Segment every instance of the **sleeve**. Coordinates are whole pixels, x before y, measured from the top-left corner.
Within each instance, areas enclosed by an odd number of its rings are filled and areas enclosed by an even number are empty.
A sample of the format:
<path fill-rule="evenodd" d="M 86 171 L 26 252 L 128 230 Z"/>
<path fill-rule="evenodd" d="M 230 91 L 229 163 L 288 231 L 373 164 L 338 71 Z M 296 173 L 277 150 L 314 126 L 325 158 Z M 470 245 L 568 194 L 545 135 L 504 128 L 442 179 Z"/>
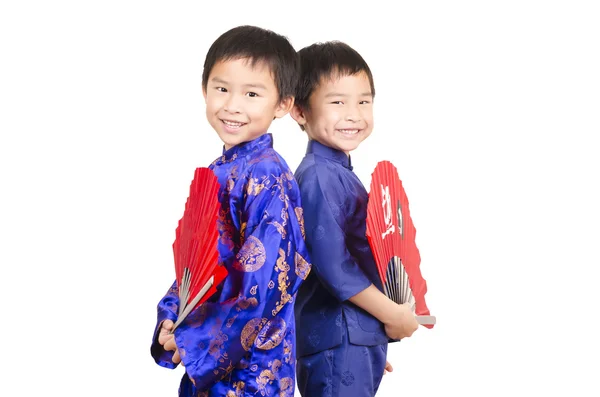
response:
<path fill-rule="evenodd" d="M 302 205 L 304 209 L 304 218 L 306 233 L 306 242 L 312 264 L 312 269 L 328 291 L 340 301 L 345 301 L 370 286 L 371 282 L 359 266 L 354 258 L 347 249 L 345 232 L 347 217 L 353 215 L 346 212 L 343 204 L 347 195 L 353 193 L 347 191 L 336 177 L 325 172 L 319 174 L 317 166 L 314 166 L 303 175 L 300 185 Z"/>
<path fill-rule="evenodd" d="M 174 352 L 164 350 L 163 346 L 158 343 L 158 337 L 160 328 L 163 321 L 167 319 L 176 322 L 179 303 L 177 285 L 175 281 L 157 307 L 157 321 L 151 346 L 151 354 L 157 364 L 167 368 L 174 368 L 178 365 L 173 363 L 172 359 Z"/>
<path fill-rule="evenodd" d="M 249 176 L 243 187 L 239 207 L 230 209 L 239 213 L 241 245 L 233 261 L 223 289 L 223 298 L 218 302 L 202 305 L 175 330 L 175 339 L 188 375 L 199 390 L 206 390 L 236 367 L 253 346 L 269 349 L 279 345 L 287 332 L 287 325 L 280 314 L 285 305 L 293 305 L 293 298 L 305 274 L 296 270 L 296 262 L 300 261 L 297 254 L 295 241 L 300 229 L 287 193 L 291 185 L 286 176 L 268 173 Z"/>

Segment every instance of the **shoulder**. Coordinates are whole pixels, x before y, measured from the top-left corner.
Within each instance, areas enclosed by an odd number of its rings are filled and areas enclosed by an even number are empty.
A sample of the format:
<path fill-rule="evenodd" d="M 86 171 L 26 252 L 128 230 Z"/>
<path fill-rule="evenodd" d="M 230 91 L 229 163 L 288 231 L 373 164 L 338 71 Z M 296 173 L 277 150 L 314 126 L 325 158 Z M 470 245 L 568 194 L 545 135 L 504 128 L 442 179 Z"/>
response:
<path fill-rule="evenodd" d="M 287 164 L 281 156 L 272 148 L 268 148 L 249 160 L 247 164 L 248 168 L 248 172 L 276 174 L 287 173 L 291 172 Z"/>
<path fill-rule="evenodd" d="M 273 191 L 284 191 L 294 201 L 299 194 L 299 189 L 293 173 L 283 158 L 273 149 L 269 148 L 258 155 L 248 160 L 242 174 L 239 182 L 244 184 L 248 193 L 257 192 L 256 188 L 260 187 L 258 191 L 270 190 Z"/>
<path fill-rule="evenodd" d="M 312 155 L 307 155 L 302 161 L 295 175 L 304 197 L 305 192 L 310 195 L 316 190 L 322 191 L 327 196 L 334 194 L 342 194 L 344 190 L 344 177 L 341 169 L 333 164 L 328 160 Z"/>

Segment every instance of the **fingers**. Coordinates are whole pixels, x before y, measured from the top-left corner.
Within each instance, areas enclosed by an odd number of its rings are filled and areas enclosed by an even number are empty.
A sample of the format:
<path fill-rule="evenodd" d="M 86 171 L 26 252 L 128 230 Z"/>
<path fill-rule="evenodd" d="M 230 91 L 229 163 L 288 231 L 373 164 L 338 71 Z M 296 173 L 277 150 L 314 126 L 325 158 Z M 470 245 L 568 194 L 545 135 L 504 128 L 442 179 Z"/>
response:
<path fill-rule="evenodd" d="M 163 345 L 164 347 L 165 343 L 174 338 L 175 337 L 171 334 L 167 334 L 166 332 L 167 332 L 166 330 L 164 334 L 162 330 L 161 333 L 159 335 L 158 340 L 159 344 Z"/>
<path fill-rule="evenodd" d="M 169 334 L 166 332 L 169 332 L 165 330 L 164 333 L 162 330 L 161 333 L 159 335 L 158 340 L 159 344 L 163 345 L 163 348 L 167 342 L 174 339 L 174 335 L 173 334 Z"/>
<path fill-rule="evenodd" d="M 180 363 L 181 362 L 181 358 L 176 344 L 173 335 L 171 335 L 171 337 L 164 345 L 164 349 L 168 351 L 174 351 L 173 357 L 172 358 L 172 362 L 176 364 Z"/>
<path fill-rule="evenodd" d="M 393 370 L 393 368 L 389 362 L 390 361 L 386 361 L 386 364 L 384 370 L 384 374 L 385 376 L 388 372 L 392 372 Z"/>
<path fill-rule="evenodd" d="M 168 340 L 173 338 L 173 334 L 171 334 L 171 330 L 172 330 L 174 323 L 170 320 L 164 320 L 161 325 L 160 331 L 159 332 L 158 341 L 163 347 Z"/>
<path fill-rule="evenodd" d="M 385 371 L 389 372 L 393 372 L 393 368 L 391 364 L 390 365 L 389 361 L 386 361 Z"/>
<path fill-rule="evenodd" d="M 180 359 L 179 351 L 176 349 L 172 359 L 173 363 L 177 364 L 181 362 L 181 357 Z"/>
<path fill-rule="evenodd" d="M 164 349 L 168 351 L 176 351 L 177 349 L 177 348 L 174 337 L 171 334 L 171 338 L 167 340 L 164 344 Z"/>
<path fill-rule="evenodd" d="M 174 324 L 173 321 L 166 319 L 168 320 L 164 320 L 162 324 L 162 328 L 164 328 L 168 330 L 169 332 L 172 329 Z"/>

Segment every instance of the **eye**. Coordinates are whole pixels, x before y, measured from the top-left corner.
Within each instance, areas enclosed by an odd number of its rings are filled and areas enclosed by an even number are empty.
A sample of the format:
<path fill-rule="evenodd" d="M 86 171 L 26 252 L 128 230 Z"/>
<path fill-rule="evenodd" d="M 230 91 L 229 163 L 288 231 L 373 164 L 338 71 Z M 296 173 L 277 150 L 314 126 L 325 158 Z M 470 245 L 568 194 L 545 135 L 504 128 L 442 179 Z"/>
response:
<path fill-rule="evenodd" d="M 343 102 L 341 101 L 335 101 L 331 102 L 331 104 L 343 104 Z"/>
<path fill-rule="evenodd" d="M 364 101 L 360 101 L 359 104 L 370 104 L 371 102 L 367 100 L 362 100 Z"/>
<path fill-rule="evenodd" d="M 249 92 L 246 94 L 250 97 L 258 97 L 259 95 L 257 93 L 253 92 Z"/>
<path fill-rule="evenodd" d="M 227 92 L 227 89 L 223 87 L 216 87 L 216 90 L 220 92 Z"/>

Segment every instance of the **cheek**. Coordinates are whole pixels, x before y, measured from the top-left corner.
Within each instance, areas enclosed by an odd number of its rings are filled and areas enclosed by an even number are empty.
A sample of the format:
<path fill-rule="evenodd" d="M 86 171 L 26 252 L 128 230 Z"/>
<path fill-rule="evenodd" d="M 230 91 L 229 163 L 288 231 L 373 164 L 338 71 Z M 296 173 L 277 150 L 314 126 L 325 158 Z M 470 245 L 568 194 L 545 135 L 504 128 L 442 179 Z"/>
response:
<path fill-rule="evenodd" d="M 207 114 L 211 114 L 214 113 L 215 110 L 219 108 L 218 103 L 218 99 L 208 96 L 206 102 L 206 106 Z"/>
<path fill-rule="evenodd" d="M 318 115 L 319 125 L 329 130 L 335 129 L 336 124 L 340 121 L 340 114 L 339 110 L 333 109 L 328 109 L 326 112 L 322 112 Z"/>
<path fill-rule="evenodd" d="M 372 109 L 370 110 L 365 110 L 363 113 L 363 119 L 371 128 L 373 125 L 373 123 L 374 121 Z"/>
<path fill-rule="evenodd" d="M 254 120 L 259 120 L 266 117 L 266 112 L 264 103 L 260 103 L 259 101 L 252 101 L 254 102 L 246 103 L 245 107 L 246 111 L 250 117 L 251 116 Z"/>

